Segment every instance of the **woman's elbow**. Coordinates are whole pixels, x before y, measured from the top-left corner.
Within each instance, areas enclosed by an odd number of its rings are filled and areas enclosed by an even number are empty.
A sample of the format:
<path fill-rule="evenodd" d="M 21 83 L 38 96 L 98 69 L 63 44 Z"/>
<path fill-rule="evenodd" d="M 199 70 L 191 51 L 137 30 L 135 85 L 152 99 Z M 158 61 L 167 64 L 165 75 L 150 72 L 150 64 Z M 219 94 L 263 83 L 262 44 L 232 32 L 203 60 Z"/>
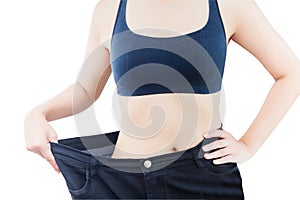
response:
<path fill-rule="evenodd" d="M 297 69 L 297 71 L 296 69 L 293 73 L 292 72 L 290 76 L 292 81 L 293 87 L 294 89 L 295 87 L 296 95 L 299 96 L 300 94 L 300 65 Z"/>
<path fill-rule="evenodd" d="M 296 88 L 297 86 L 298 91 L 297 96 L 299 96 L 300 94 L 300 69 L 297 75 Z"/>
<path fill-rule="evenodd" d="M 300 66 L 294 70 L 290 71 L 289 72 L 275 78 L 274 77 L 275 82 L 279 82 L 284 81 L 287 85 L 289 92 L 294 92 L 298 97 L 300 94 Z"/>

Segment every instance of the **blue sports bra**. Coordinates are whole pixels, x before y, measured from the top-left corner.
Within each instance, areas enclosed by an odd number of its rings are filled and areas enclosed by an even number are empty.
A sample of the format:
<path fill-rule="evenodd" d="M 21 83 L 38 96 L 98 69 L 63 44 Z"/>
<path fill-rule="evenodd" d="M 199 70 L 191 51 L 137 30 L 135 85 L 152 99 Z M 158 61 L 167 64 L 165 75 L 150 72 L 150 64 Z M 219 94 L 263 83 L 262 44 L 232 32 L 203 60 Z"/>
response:
<path fill-rule="evenodd" d="M 110 60 L 112 71 L 117 88 L 117 94 L 124 96 L 136 96 L 152 94 L 173 93 L 185 93 L 208 94 L 220 91 L 221 87 L 227 50 L 226 37 L 225 32 L 218 5 L 217 0 L 209 0 L 209 15 L 208 20 L 203 28 L 184 35 L 169 37 L 152 37 L 135 33 L 130 30 L 126 22 L 126 6 L 127 0 L 121 0 L 119 6 L 116 20 L 114 26 L 111 43 Z"/>

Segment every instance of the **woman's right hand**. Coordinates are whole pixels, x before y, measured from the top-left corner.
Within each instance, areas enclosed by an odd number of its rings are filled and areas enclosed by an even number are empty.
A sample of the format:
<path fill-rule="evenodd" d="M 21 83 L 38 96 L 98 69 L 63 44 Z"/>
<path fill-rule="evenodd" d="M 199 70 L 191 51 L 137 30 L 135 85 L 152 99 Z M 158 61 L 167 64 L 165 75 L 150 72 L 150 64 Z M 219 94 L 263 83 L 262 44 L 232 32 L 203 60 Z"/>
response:
<path fill-rule="evenodd" d="M 57 134 L 46 119 L 46 118 L 41 112 L 34 110 L 31 111 L 31 112 L 27 114 L 24 125 L 25 138 L 27 151 L 28 150 L 38 154 L 48 161 L 57 172 L 59 173 L 60 171 L 58 166 L 50 149 L 50 146 L 49 141 L 57 143 Z"/>

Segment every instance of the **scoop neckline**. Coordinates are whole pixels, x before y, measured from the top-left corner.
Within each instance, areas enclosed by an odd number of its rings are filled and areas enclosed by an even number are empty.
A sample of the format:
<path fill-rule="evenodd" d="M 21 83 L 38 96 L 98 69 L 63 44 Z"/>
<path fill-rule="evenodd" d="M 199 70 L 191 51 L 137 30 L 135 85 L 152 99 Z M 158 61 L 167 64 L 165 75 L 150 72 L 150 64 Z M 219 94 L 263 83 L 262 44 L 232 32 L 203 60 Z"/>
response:
<path fill-rule="evenodd" d="M 199 28 L 194 31 L 181 35 L 166 37 L 156 37 L 144 35 L 137 33 L 131 30 L 132 29 L 128 26 L 127 19 L 127 4 L 128 0 L 122 0 L 125 1 L 124 12 L 124 22 L 126 27 L 130 33 L 138 37 L 141 37 L 153 39 L 174 39 L 182 37 L 189 36 L 196 34 L 204 30 L 208 25 L 210 21 L 211 15 L 211 11 L 210 0 L 208 0 L 208 14 L 206 22 L 203 26 Z"/>

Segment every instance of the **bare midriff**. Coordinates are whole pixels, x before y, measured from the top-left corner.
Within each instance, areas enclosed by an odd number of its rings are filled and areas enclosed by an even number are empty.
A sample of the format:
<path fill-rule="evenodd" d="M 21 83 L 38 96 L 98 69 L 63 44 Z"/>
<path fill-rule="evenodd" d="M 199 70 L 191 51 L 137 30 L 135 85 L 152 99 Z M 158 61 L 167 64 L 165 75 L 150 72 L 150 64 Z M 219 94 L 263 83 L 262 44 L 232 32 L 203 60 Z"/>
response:
<path fill-rule="evenodd" d="M 203 139 L 203 132 L 210 130 L 217 129 L 221 126 L 220 109 L 220 92 L 210 94 L 173 93 L 155 94 L 151 94 L 139 96 L 123 96 L 117 95 L 114 103 L 114 115 L 115 121 L 120 130 L 119 136 L 113 153 L 111 158 L 143 158 L 165 154 L 188 149 L 193 147 L 200 143 Z"/>

